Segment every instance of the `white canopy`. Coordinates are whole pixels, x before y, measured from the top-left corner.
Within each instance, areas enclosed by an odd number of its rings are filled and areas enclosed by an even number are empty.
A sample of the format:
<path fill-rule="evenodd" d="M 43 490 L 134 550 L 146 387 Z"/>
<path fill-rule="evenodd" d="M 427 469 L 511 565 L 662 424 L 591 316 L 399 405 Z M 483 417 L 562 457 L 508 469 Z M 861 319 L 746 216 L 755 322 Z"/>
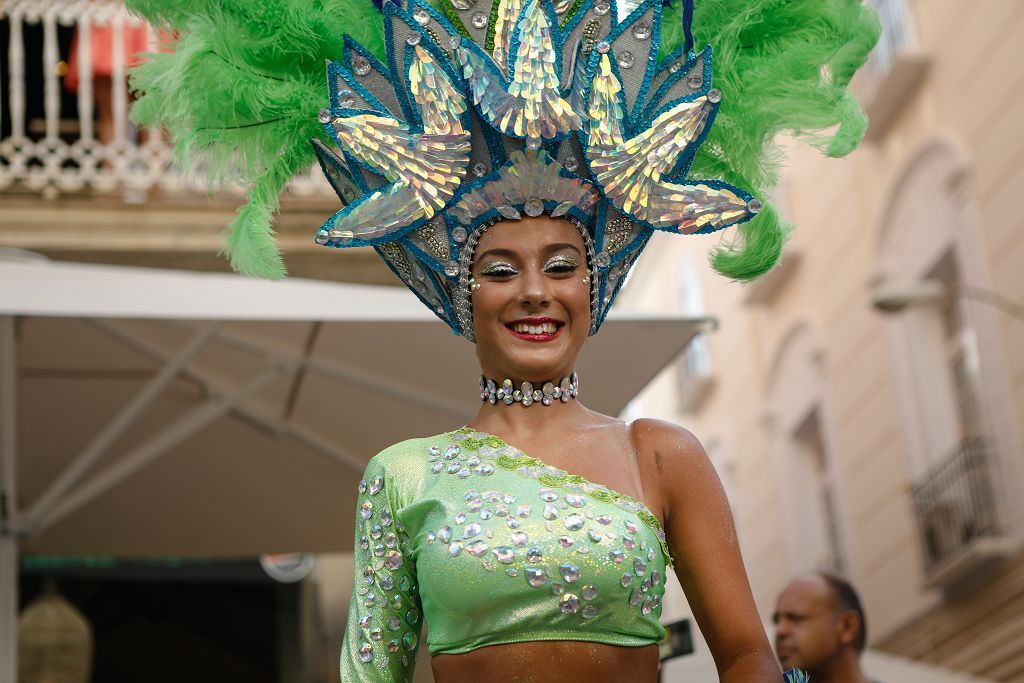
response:
<path fill-rule="evenodd" d="M 456 337 L 404 289 L 294 280 L 271 282 L 226 275 L 62 263 L 0 261 L 0 452 L 6 500 L 16 502 L 8 525 L 22 533 L 21 552 L 101 554 L 234 556 L 287 551 L 326 552 L 351 549 L 353 495 L 363 468 L 372 455 L 393 442 L 459 427 L 475 413 L 477 369 L 472 345 Z M 629 400 L 672 360 L 708 321 L 616 312 L 587 346 L 580 361 L 581 397 L 590 408 L 618 415 Z"/>

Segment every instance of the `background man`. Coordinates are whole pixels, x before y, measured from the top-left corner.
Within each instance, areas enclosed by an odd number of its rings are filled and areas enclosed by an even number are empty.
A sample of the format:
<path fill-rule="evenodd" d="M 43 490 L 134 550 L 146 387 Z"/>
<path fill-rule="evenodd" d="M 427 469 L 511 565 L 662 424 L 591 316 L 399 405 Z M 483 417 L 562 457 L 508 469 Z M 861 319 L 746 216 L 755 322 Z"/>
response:
<path fill-rule="evenodd" d="M 866 623 L 864 613 L 857 593 L 847 581 L 827 573 L 814 573 L 797 577 L 782 592 L 777 599 L 773 620 L 776 627 L 775 644 L 777 655 L 784 669 L 795 667 L 808 672 L 813 683 L 873 683 L 860 668 L 860 656 L 866 642 Z"/>

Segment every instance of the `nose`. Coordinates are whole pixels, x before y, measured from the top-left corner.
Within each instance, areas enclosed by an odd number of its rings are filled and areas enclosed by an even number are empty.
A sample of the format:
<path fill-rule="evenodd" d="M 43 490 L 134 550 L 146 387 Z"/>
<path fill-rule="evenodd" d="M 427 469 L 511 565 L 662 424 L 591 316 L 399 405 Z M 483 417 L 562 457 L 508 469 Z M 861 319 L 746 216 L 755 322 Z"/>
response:
<path fill-rule="evenodd" d="M 525 270 L 519 280 L 521 287 L 519 294 L 519 301 L 526 309 L 543 309 L 549 306 L 551 299 L 550 281 L 539 268 L 530 268 Z"/>

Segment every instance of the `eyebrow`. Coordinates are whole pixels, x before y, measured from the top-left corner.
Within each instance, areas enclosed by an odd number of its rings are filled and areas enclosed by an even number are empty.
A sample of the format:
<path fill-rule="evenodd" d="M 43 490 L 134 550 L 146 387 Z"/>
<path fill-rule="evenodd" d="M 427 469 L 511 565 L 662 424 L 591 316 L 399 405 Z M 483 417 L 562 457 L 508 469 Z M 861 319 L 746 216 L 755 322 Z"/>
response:
<path fill-rule="evenodd" d="M 570 249 L 574 251 L 578 254 L 582 255 L 579 249 L 575 245 L 568 243 L 554 243 L 556 244 L 551 244 L 544 248 L 544 252 L 551 253 L 564 250 L 566 249 Z"/>
<path fill-rule="evenodd" d="M 489 256 L 500 256 L 508 258 L 515 258 L 520 255 L 512 249 L 494 248 L 481 253 L 477 258 L 481 260 Z M 578 247 L 570 243 L 552 243 L 543 248 L 543 253 L 552 253 L 568 249 L 574 250 L 577 254 L 582 255 Z"/>

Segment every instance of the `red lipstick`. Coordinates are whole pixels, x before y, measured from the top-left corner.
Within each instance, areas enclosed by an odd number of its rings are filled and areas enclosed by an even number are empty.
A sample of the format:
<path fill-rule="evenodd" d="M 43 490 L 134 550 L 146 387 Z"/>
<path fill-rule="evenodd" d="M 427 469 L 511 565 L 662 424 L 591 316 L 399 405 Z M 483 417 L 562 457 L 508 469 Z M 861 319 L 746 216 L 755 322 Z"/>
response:
<path fill-rule="evenodd" d="M 504 325 L 513 335 L 520 339 L 537 342 L 545 342 L 554 340 L 559 336 L 564 328 L 564 322 L 548 317 L 529 317 L 508 322 Z"/>

